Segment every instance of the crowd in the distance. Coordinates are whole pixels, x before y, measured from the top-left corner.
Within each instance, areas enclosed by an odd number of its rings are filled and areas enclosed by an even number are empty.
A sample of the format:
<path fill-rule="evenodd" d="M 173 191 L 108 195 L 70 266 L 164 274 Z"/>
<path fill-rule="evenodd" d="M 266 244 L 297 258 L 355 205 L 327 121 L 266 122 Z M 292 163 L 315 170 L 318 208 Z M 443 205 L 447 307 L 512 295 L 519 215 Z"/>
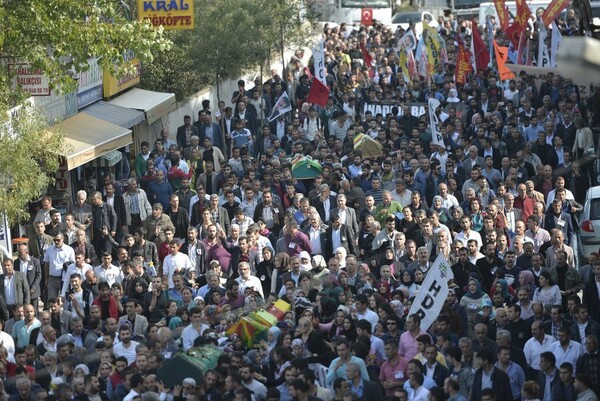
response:
<path fill-rule="evenodd" d="M 441 20 L 449 64 L 440 63 L 430 80 L 405 76 L 398 65 L 397 40 L 405 33 L 377 25 L 354 30 L 344 25 L 324 28 L 326 76 L 331 92 L 325 108 L 307 103 L 313 69 L 303 51 L 298 51 L 282 73 L 249 89 L 240 81 L 238 91 L 212 111 L 206 102 L 194 123 L 189 115 L 173 136 L 165 129 L 154 143 L 143 142 L 125 186 L 106 173 L 95 192 L 79 191 L 66 216 L 52 207 L 52 198 L 44 197 L 32 223 L 35 234 L 18 249 L 18 258 L 3 260 L 0 283 L 0 400 L 160 401 L 354 401 L 362 398 L 377 401 L 593 401 L 600 392 L 600 254 L 580 260 L 573 247 L 587 189 L 596 173 L 588 156 L 596 149 L 591 128 L 600 124 L 600 85 L 586 99 L 572 80 L 549 72 L 541 84 L 524 73 L 509 82 L 500 82 L 492 68 L 472 75 L 466 85 L 454 85 L 455 35 L 471 40 L 467 21 Z M 419 316 L 407 312 L 439 253 L 447 258 L 453 273 L 448 296 L 432 327 L 422 327 Z M 169 389 L 158 370 L 176 354 L 211 343 L 223 350 L 214 370 L 191 376 Z M 225 332 L 245 314 L 271 307 L 280 299 L 291 305 L 274 327 L 249 331 L 254 338 Z M 445 146 L 432 145 L 428 116 L 411 116 L 412 104 L 424 104 L 432 96 L 443 104 L 437 112 Z M 291 166 L 297 155 L 311 155 L 323 168 L 313 179 L 295 179 Z M 354 137 L 361 132 L 384 145 L 379 157 L 354 149 Z M 286 90 L 295 109 L 269 123 L 271 107 Z M 387 116 L 364 111 L 364 104 L 394 104 Z M 375 67 L 364 66 L 361 45 L 373 56 Z"/>

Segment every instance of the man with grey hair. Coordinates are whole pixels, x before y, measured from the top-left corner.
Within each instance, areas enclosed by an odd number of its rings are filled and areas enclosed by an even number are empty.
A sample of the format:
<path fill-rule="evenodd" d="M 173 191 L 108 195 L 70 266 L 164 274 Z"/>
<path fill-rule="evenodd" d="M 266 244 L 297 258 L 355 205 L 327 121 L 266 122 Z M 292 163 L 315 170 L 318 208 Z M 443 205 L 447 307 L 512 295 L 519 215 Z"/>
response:
<path fill-rule="evenodd" d="M 352 208 L 347 206 L 347 197 L 343 194 L 337 194 L 337 207 L 331 210 L 330 216 L 338 216 L 341 223 L 348 227 L 351 231 L 354 238 L 357 238 L 359 231 L 358 221 L 355 210 Z"/>
<path fill-rule="evenodd" d="M 264 299 L 264 296 L 262 288 L 262 284 L 259 278 L 251 274 L 250 264 L 246 262 L 242 262 L 238 266 L 238 270 L 239 276 L 236 280 L 240 285 L 239 292 L 243 294 L 246 289 L 251 289 L 255 292 L 258 292 Z"/>
<path fill-rule="evenodd" d="M 128 227 L 130 233 L 134 231 L 141 226 L 142 222 L 152 213 L 152 208 L 146 193 L 143 189 L 138 188 L 138 181 L 134 178 L 130 178 L 128 181 L 128 190 L 123 195 L 125 206 L 126 219 L 125 223 Z"/>
<path fill-rule="evenodd" d="M 527 367 L 527 362 L 523 350 L 517 347 L 511 345 L 511 334 L 509 330 L 499 328 L 496 332 L 496 344 L 497 348 L 504 347 L 510 347 L 510 359 L 525 370 L 525 367 Z"/>
<path fill-rule="evenodd" d="M 313 199 L 311 202 L 314 205 L 320 216 L 322 221 L 328 222 L 330 219 L 331 212 L 335 207 L 336 203 L 336 199 L 331 193 L 329 185 L 323 183 L 319 188 L 319 196 Z"/>

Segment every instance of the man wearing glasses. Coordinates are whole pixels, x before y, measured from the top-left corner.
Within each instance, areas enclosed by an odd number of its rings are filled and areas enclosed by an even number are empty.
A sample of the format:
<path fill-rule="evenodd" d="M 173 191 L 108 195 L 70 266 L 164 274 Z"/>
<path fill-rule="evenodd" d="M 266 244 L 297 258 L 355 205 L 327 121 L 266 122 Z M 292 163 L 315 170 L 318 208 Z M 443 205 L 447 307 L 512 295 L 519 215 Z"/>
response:
<path fill-rule="evenodd" d="M 65 244 L 64 243 L 64 237 L 61 232 L 53 237 L 54 244 L 48 248 L 44 256 L 44 269 L 43 271 L 45 288 L 47 288 L 46 294 L 46 298 L 44 298 L 44 303 L 51 298 L 57 298 L 60 294 L 62 287 L 63 266 L 67 266 L 73 264 L 75 261 L 75 254 L 73 248 Z"/>

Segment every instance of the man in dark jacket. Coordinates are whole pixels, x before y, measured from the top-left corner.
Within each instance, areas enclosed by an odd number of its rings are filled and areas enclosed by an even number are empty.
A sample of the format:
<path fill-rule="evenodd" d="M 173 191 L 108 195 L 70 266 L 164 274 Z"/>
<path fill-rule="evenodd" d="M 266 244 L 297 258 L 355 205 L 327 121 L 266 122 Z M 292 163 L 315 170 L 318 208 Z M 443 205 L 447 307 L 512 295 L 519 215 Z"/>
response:
<path fill-rule="evenodd" d="M 494 366 L 494 357 L 492 352 L 487 349 L 482 349 L 476 356 L 480 368 L 476 370 L 474 375 L 471 394 L 470 401 L 480 401 L 482 398 L 482 393 L 485 384 L 483 378 L 483 373 L 490 376 L 491 388 L 495 395 L 495 399 L 500 400 L 512 400 L 512 394 L 509 379 L 506 373 L 499 368 Z"/>
<path fill-rule="evenodd" d="M 348 251 L 348 255 L 356 255 L 355 246 L 355 240 L 352 232 L 349 227 L 341 223 L 340 216 L 336 214 L 332 214 L 331 219 L 331 225 L 326 229 L 325 240 L 325 246 L 324 255 L 327 261 L 333 256 L 336 248 L 339 247 L 343 247 Z"/>
<path fill-rule="evenodd" d="M 92 218 L 93 223 L 92 240 L 97 255 L 99 255 L 105 252 L 112 253 L 112 247 L 111 243 L 107 237 L 109 235 L 114 238 L 117 230 L 117 216 L 112 206 L 102 200 L 102 194 L 99 192 L 95 192 L 92 196 Z M 104 228 L 108 230 L 108 235 L 104 235 Z"/>

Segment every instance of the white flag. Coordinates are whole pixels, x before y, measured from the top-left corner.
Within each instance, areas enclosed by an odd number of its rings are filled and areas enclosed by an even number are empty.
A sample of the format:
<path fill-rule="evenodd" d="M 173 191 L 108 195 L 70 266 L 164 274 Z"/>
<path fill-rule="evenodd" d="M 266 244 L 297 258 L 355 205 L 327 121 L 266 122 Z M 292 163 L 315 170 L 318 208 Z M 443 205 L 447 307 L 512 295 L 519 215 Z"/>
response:
<path fill-rule="evenodd" d="M 399 43 L 400 47 L 406 49 L 406 51 L 411 52 L 415 49 L 417 44 L 417 40 L 415 36 L 413 31 L 409 29 L 407 33 L 404 34 L 401 38 Z"/>
<path fill-rule="evenodd" d="M 547 32 L 546 28 L 542 25 L 540 25 L 539 33 L 538 52 L 538 60 L 537 67 L 550 67 L 550 59 L 547 46 L 545 40 L 547 37 Z"/>
<path fill-rule="evenodd" d="M 555 22 L 553 20 L 552 24 L 552 28 L 551 47 L 550 61 L 551 67 L 556 67 L 557 53 L 559 46 L 559 45 L 562 40 L 562 36 Z"/>
<path fill-rule="evenodd" d="M 428 98 L 428 108 L 429 116 L 432 138 L 432 143 L 440 146 L 445 147 L 445 144 L 439 128 L 440 121 L 436 113 L 437 108 L 441 105 L 437 99 L 433 98 Z"/>
<path fill-rule="evenodd" d="M 441 252 L 429 270 L 422 284 L 418 294 L 414 300 L 408 315 L 417 314 L 421 319 L 420 327 L 426 331 L 437 318 L 447 297 L 449 291 L 448 280 L 453 279 L 453 273 L 449 264 Z"/>
<path fill-rule="evenodd" d="M 315 46 L 312 50 L 313 57 L 314 61 L 315 78 L 320 81 L 323 85 L 327 86 L 326 76 L 327 76 L 326 72 L 324 54 L 324 45 L 321 39 Z"/>
<path fill-rule="evenodd" d="M 291 102 L 286 91 L 284 91 L 277 101 L 274 106 L 271 114 L 269 117 L 270 122 L 274 120 L 278 117 L 292 110 Z"/>

